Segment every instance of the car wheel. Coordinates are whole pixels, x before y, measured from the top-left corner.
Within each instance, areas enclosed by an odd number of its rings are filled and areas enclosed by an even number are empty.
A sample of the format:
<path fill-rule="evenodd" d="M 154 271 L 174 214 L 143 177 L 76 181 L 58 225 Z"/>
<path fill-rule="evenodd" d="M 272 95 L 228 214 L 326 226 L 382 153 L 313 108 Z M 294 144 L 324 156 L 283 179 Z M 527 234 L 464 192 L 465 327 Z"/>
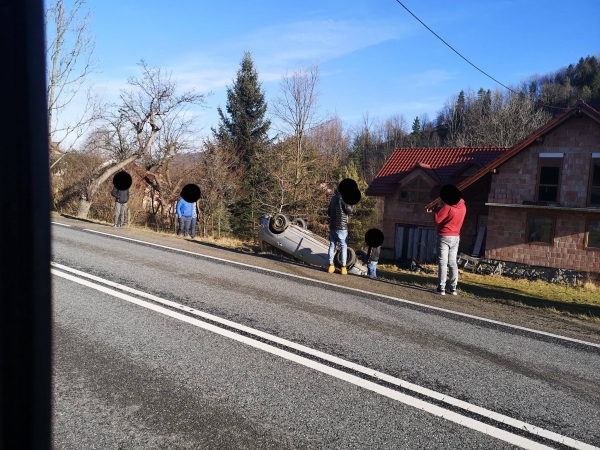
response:
<path fill-rule="evenodd" d="M 289 223 L 289 219 L 283 214 L 277 213 L 270 219 L 269 226 L 269 230 L 274 234 L 279 234 L 283 232 L 288 227 Z"/>
<path fill-rule="evenodd" d="M 366 260 L 367 254 L 368 253 L 363 250 L 357 250 L 355 252 L 357 259 L 364 263 Z"/>
<path fill-rule="evenodd" d="M 305 220 L 301 218 L 295 218 L 291 223 L 301 228 L 306 230 L 307 228 L 307 224 Z"/>
<path fill-rule="evenodd" d="M 347 269 L 351 269 L 354 265 L 356 263 L 357 259 L 355 251 L 351 248 L 347 246 L 347 256 L 346 261 L 347 261 L 346 265 Z M 342 267 L 341 254 L 341 253 L 338 249 L 334 257 L 334 263 L 338 269 Z"/>

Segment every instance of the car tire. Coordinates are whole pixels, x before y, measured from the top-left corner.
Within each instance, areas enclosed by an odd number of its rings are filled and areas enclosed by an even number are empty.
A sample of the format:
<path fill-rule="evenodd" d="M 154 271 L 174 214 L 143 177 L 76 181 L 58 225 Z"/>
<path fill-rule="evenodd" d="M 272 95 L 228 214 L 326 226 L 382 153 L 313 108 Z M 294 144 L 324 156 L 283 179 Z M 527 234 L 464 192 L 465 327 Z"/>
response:
<path fill-rule="evenodd" d="M 291 223 L 301 228 L 306 230 L 307 228 L 307 224 L 305 220 L 301 218 L 295 218 Z"/>
<path fill-rule="evenodd" d="M 367 252 L 363 250 L 357 250 L 355 252 L 357 259 L 364 263 L 365 263 L 367 255 Z"/>
<path fill-rule="evenodd" d="M 347 261 L 346 265 L 347 269 L 351 269 L 354 265 L 356 263 L 357 259 L 355 251 L 351 248 L 347 246 Z M 339 249 L 335 254 L 334 259 L 334 263 L 337 268 L 342 268 L 341 253 Z"/>
<path fill-rule="evenodd" d="M 283 232 L 289 226 L 290 222 L 287 216 L 281 213 L 277 213 L 270 219 L 269 224 L 269 230 L 274 234 L 279 234 Z"/>

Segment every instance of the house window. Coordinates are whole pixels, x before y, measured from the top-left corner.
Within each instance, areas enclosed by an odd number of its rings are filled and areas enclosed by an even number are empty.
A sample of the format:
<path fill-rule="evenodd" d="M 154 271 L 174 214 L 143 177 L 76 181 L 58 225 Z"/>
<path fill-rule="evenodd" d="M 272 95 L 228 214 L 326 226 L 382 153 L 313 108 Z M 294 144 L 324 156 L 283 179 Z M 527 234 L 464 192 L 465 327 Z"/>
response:
<path fill-rule="evenodd" d="M 588 222 L 587 244 L 586 247 L 589 248 L 600 249 L 600 219 L 591 220 L 591 218 Z"/>
<path fill-rule="evenodd" d="M 530 216 L 529 219 L 527 239 L 529 243 L 541 243 L 552 244 L 554 235 L 554 220 L 552 217 L 538 216 Z"/>
<path fill-rule="evenodd" d="M 593 157 L 592 159 L 590 179 L 589 200 L 589 206 L 600 206 L 600 154 L 593 154 L 593 156 L 599 155 L 597 158 Z"/>
<path fill-rule="evenodd" d="M 402 186 L 400 196 L 401 201 L 406 202 L 427 203 L 430 199 L 431 187 L 425 183 L 424 179 L 417 178 L 405 186 Z"/>
<path fill-rule="evenodd" d="M 537 197 L 537 201 L 542 202 L 549 202 L 554 203 L 558 202 L 558 197 L 562 163 L 562 158 L 552 157 L 540 157 L 543 155 L 540 155 L 539 164 L 539 171 Z"/>

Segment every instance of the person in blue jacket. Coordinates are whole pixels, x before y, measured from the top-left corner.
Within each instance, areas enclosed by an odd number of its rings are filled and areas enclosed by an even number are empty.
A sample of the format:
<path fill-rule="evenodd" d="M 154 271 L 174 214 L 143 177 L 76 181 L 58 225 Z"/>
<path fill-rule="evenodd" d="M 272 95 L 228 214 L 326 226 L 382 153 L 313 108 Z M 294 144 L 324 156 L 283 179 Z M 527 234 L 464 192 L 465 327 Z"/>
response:
<path fill-rule="evenodd" d="M 187 202 L 181 197 L 177 204 L 176 209 L 179 219 L 179 228 L 177 231 L 177 237 L 183 232 L 184 233 L 184 237 L 188 237 L 188 235 L 192 221 L 196 216 L 195 211 L 195 203 Z M 192 229 L 191 235 L 192 239 L 195 238 L 195 225 Z"/>

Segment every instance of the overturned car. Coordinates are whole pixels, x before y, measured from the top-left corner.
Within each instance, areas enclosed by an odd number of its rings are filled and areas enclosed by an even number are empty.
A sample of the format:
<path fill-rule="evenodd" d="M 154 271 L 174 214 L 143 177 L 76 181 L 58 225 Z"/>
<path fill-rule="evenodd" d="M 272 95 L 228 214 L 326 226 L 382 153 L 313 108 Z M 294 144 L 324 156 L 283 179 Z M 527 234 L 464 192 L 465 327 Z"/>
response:
<path fill-rule="evenodd" d="M 262 221 L 262 226 L 258 234 L 261 247 L 265 249 L 267 244 L 287 254 L 304 262 L 328 269 L 329 264 L 328 255 L 329 241 L 309 231 L 305 220 L 300 218 L 292 219 L 284 214 L 278 213 L 271 216 L 265 216 Z M 347 252 L 347 265 L 348 273 L 358 275 L 367 275 L 367 269 L 358 258 L 354 250 L 348 247 Z M 334 264 L 337 268 L 341 268 L 341 258 L 339 245 L 334 256 Z"/>

